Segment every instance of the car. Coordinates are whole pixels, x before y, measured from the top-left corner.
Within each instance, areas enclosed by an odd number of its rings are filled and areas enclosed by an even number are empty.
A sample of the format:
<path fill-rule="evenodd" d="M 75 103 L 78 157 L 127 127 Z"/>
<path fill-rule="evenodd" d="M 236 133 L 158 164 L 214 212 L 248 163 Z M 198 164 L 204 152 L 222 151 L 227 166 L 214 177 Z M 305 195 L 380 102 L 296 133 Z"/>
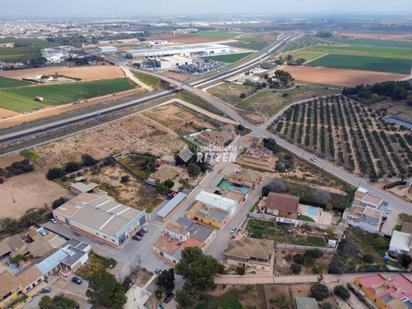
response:
<path fill-rule="evenodd" d="M 164 306 L 160 304 L 160 305 L 157 306 L 156 309 L 164 309 Z"/>
<path fill-rule="evenodd" d="M 145 227 L 143 227 L 139 230 L 144 233 L 148 233 L 148 229 Z"/>
<path fill-rule="evenodd" d="M 387 214 L 391 214 L 392 211 L 390 207 L 388 207 L 387 209 L 386 207 L 385 213 Z"/>
<path fill-rule="evenodd" d="M 75 276 L 70 280 L 73 282 L 79 285 L 82 284 L 83 280 L 79 277 Z"/>
<path fill-rule="evenodd" d="M 230 234 L 234 234 L 236 232 L 236 228 L 232 228 L 230 231 Z"/>
<path fill-rule="evenodd" d="M 136 235 L 133 236 L 132 239 L 138 241 L 139 241 L 143 238 L 142 237 L 136 234 Z"/>
<path fill-rule="evenodd" d="M 159 268 L 155 268 L 154 272 L 155 274 L 159 274 L 163 271 Z"/>
<path fill-rule="evenodd" d="M 316 162 L 317 160 L 318 159 L 314 156 L 309 159 L 313 162 Z"/>
<path fill-rule="evenodd" d="M 51 287 L 45 286 L 47 287 L 42 288 L 40 291 L 40 293 L 50 293 L 51 291 Z"/>
<path fill-rule="evenodd" d="M 57 222 L 58 221 L 54 218 L 53 217 L 50 221 L 51 223 L 56 224 Z"/>
<path fill-rule="evenodd" d="M 144 234 L 141 230 L 137 232 L 136 235 L 137 236 L 143 237 L 144 235 Z"/>
<path fill-rule="evenodd" d="M 165 303 L 169 303 L 173 298 L 174 296 L 175 295 L 171 292 L 167 294 L 164 300 Z"/>

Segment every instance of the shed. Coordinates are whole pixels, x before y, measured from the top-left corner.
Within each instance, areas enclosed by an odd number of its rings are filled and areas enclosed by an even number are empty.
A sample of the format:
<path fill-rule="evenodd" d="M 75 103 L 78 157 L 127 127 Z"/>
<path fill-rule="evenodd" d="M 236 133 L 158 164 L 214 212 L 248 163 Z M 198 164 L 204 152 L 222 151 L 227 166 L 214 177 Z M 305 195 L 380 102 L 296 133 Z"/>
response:
<path fill-rule="evenodd" d="M 186 196 L 186 194 L 182 192 L 179 192 L 179 193 L 165 204 L 157 213 L 158 216 L 163 220 L 168 217 L 173 210 L 183 201 Z"/>

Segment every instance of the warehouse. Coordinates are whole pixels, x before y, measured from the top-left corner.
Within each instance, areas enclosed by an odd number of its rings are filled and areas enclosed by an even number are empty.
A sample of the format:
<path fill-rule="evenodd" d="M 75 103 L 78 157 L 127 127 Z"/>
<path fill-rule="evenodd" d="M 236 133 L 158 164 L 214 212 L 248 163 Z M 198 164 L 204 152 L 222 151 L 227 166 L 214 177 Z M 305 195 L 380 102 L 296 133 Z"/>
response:
<path fill-rule="evenodd" d="M 225 54 L 230 53 L 231 49 L 229 46 L 216 44 L 199 44 L 195 45 L 179 45 L 171 47 L 162 48 L 142 49 L 131 50 L 127 51 L 126 55 L 130 58 L 145 57 L 152 57 L 175 56 L 191 56 L 195 55 L 200 56 L 207 56 L 217 54 Z"/>
<path fill-rule="evenodd" d="M 115 246 L 119 246 L 136 233 L 146 221 L 146 215 L 145 211 L 140 211 L 136 209 L 128 207 L 117 202 L 111 197 L 105 194 L 101 195 L 87 193 L 83 193 L 78 195 L 53 211 L 53 215 L 55 219 L 70 226 L 74 229 L 105 241 L 109 244 Z"/>

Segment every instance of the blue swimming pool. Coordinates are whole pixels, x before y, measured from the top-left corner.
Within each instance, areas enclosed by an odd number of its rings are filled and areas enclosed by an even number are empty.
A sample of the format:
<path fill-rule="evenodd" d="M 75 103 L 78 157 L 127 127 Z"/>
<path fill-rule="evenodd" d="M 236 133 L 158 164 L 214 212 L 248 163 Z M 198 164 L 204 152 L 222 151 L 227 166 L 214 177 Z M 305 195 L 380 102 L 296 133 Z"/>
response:
<path fill-rule="evenodd" d="M 218 187 L 224 190 L 230 191 L 237 190 L 242 192 L 244 196 L 250 192 L 250 189 L 246 187 L 240 186 L 235 185 L 225 178 L 224 178 L 219 182 Z"/>
<path fill-rule="evenodd" d="M 316 207 L 308 206 L 307 205 L 306 210 L 308 215 L 312 217 L 316 217 L 320 215 L 320 214 L 319 210 Z"/>

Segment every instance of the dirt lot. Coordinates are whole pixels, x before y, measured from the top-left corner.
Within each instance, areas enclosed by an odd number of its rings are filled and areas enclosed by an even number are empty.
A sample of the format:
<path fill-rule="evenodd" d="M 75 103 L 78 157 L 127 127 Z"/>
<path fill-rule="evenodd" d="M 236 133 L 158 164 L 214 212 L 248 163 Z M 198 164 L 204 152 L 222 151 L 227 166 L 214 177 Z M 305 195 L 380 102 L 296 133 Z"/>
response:
<path fill-rule="evenodd" d="M 13 111 L 1 108 L 0 109 L 0 119 L 3 119 L 11 117 L 18 115 L 19 115 L 18 113 Z"/>
<path fill-rule="evenodd" d="M 282 68 L 293 75 L 296 80 L 306 82 L 321 84 L 344 86 L 350 87 L 351 86 L 355 86 L 361 84 L 371 84 L 391 80 L 397 80 L 406 78 L 406 75 L 389 73 L 354 70 L 343 69 L 325 68 L 315 67 L 293 66 L 287 66 Z"/>
<path fill-rule="evenodd" d="M 101 168 L 99 171 L 88 171 L 84 175 L 89 182 L 94 182 L 100 185 L 100 189 L 107 192 L 118 201 L 133 208 L 142 209 L 146 209 L 150 212 L 152 208 L 157 206 L 164 198 L 160 196 L 155 188 L 147 185 L 131 176 L 122 169 L 118 164 L 114 166 L 109 166 Z M 126 183 L 121 183 L 121 176 L 129 176 L 129 181 Z"/>
<path fill-rule="evenodd" d="M 201 130 L 207 128 L 213 129 L 215 126 L 209 122 L 207 118 L 199 114 L 195 115 L 192 111 L 184 107 L 174 104 L 168 104 L 145 112 L 144 115 L 150 118 L 159 123 L 163 126 L 167 127 L 181 135 L 190 134 Z"/>
<path fill-rule="evenodd" d="M 251 95 L 257 91 L 252 87 L 247 85 L 241 85 L 233 83 L 223 83 L 208 89 L 208 92 L 216 96 L 227 103 L 234 105 L 238 104 L 242 101 L 241 94 L 244 94 L 246 98 Z"/>
<path fill-rule="evenodd" d="M 192 75 L 191 74 L 175 72 L 168 71 L 164 71 L 164 72 L 159 73 L 164 76 L 169 77 L 183 81 L 190 79 Z"/>
<path fill-rule="evenodd" d="M 1 202 L 0 213 L 0 217 L 12 217 L 17 218 L 23 215 L 29 208 L 42 208 L 46 203 L 49 207 L 53 201 L 62 196 L 65 197 L 72 197 L 71 193 L 58 184 L 47 180 L 44 174 L 35 171 L 30 173 L 13 177 L 8 179 L 2 184 L 0 186 L 0 196 Z"/>
<path fill-rule="evenodd" d="M 348 33 L 340 33 L 339 35 L 341 36 L 353 38 L 366 39 L 376 39 L 391 40 L 404 41 L 408 41 L 412 40 L 412 34 L 404 33 L 373 33 L 363 32 L 355 33 L 352 32 Z"/>
<path fill-rule="evenodd" d="M 79 78 L 83 81 L 91 81 L 95 80 L 108 79 L 121 78 L 125 77 L 124 73 L 120 67 L 106 65 L 108 66 L 95 66 L 73 67 L 54 67 L 40 68 L 20 70 L 8 71 L 1 71 L 0 76 L 5 77 L 16 79 L 21 79 L 40 75 L 55 74 L 55 73 L 69 77 L 74 78 Z"/>
<path fill-rule="evenodd" d="M 61 140 L 37 147 L 35 150 L 40 156 L 35 162 L 45 170 L 45 171 L 51 167 L 62 165 L 69 161 L 78 161 L 82 153 L 88 153 L 98 159 L 103 158 L 111 154 L 126 150 L 144 152 L 150 152 L 156 155 L 170 154 L 177 150 L 181 149 L 184 145 L 175 132 L 138 113 L 128 117 L 117 120 Z"/>

